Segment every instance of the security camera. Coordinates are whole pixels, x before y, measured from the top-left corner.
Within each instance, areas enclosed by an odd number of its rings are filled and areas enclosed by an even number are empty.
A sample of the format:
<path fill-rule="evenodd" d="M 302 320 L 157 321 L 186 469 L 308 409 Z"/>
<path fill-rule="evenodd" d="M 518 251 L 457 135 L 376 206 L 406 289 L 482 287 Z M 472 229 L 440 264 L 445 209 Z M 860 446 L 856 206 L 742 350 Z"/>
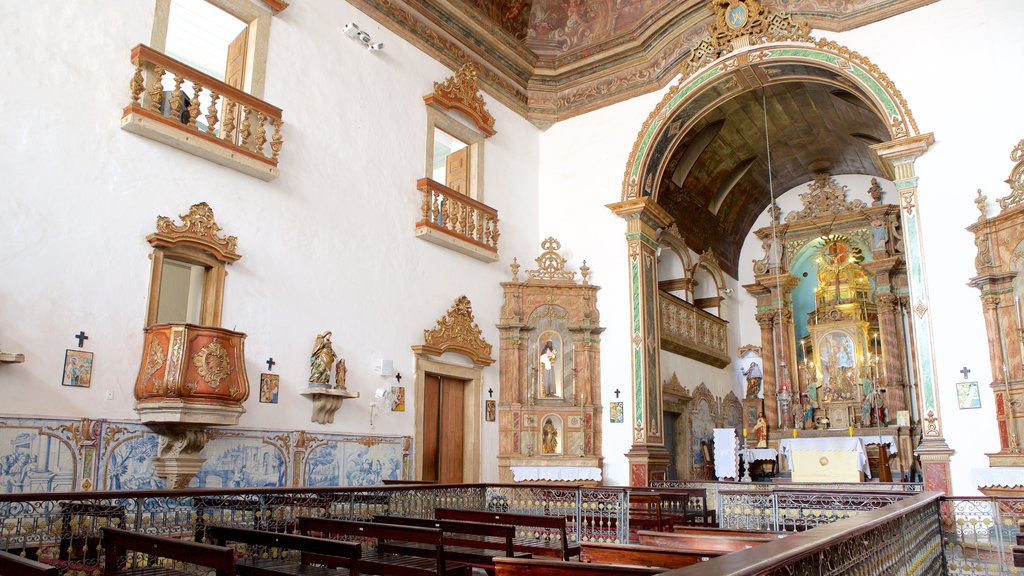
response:
<path fill-rule="evenodd" d="M 371 38 L 369 34 L 363 31 L 358 31 L 356 35 L 356 39 L 357 39 L 364 44 L 367 45 L 371 42 Z"/>
<path fill-rule="evenodd" d="M 354 23 L 350 22 L 342 27 L 343 32 L 347 37 L 351 38 L 355 38 L 360 32 L 359 27 Z"/>
<path fill-rule="evenodd" d="M 379 51 L 383 49 L 384 47 L 384 43 L 382 42 L 375 42 L 377 43 L 372 43 L 367 46 L 368 50 L 371 51 Z"/>
<path fill-rule="evenodd" d="M 732 288 L 723 288 L 721 292 L 727 296 L 732 295 L 734 291 Z"/>

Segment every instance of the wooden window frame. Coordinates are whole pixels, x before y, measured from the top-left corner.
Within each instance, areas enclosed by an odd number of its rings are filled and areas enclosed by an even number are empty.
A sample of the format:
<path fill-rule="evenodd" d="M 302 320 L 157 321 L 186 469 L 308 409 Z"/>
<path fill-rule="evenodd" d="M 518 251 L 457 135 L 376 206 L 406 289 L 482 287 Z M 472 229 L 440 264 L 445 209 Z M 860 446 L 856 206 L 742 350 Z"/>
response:
<path fill-rule="evenodd" d="M 162 278 L 165 258 L 205 267 L 203 293 L 198 324 L 204 326 L 220 327 L 223 308 L 223 292 L 227 273 L 224 263 L 207 253 L 185 247 L 175 246 L 155 246 L 151 258 L 152 263 L 147 312 L 146 327 L 157 324 Z"/>
<path fill-rule="evenodd" d="M 429 104 L 426 106 L 427 118 L 427 134 L 425 164 L 425 177 L 433 181 L 433 167 L 435 130 L 441 130 L 467 144 L 469 151 L 469 197 L 480 202 L 484 202 L 483 178 L 484 174 L 484 144 L 485 136 L 447 113 Z"/>

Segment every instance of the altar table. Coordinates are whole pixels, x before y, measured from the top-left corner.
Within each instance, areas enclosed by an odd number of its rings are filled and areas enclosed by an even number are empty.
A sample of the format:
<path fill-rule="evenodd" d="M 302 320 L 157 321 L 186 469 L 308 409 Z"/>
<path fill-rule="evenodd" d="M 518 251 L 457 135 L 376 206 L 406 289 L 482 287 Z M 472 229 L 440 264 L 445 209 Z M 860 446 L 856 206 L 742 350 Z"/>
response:
<path fill-rule="evenodd" d="M 602 468 L 594 467 L 564 466 L 514 466 L 510 468 L 515 482 L 532 481 L 591 481 L 600 482 L 602 478 Z"/>
<path fill-rule="evenodd" d="M 781 440 L 779 446 L 780 453 L 789 459 L 793 482 L 857 482 L 862 480 L 861 473 L 870 477 L 870 470 L 863 439 L 859 437 L 823 437 L 819 438 L 790 438 Z"/>

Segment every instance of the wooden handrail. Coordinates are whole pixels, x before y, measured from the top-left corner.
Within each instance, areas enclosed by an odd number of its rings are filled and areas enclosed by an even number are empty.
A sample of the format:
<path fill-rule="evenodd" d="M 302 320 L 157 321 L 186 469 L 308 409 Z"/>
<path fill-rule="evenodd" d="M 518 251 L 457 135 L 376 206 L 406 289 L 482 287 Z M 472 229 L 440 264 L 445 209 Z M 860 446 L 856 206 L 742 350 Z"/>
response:
<path fill-rule="evenodd" d="M 264 112 L 277 119 L 282 119 L 282 113 L 281 109 L 240 90 L 143 44 L 138 44 L 131 50 L 131 61 L 135 64 L 140 57 L 144 61 L 161 67 L 168 71 L 178 73 L 190 80 L 216 92 L 238 103 L 250 106 Z"/>
<path fill-rule="evenodd" d="M 942 496 L 941 492 L 925 492 L 875 510 L 867 511 L 854 518 L 844 519 L 803 532 L 793 534 L 777 541 L 765 543 L 750 549 L 734 552 L 701 564 L 666 572 L 660 576 L 752 576 L 765 573 L 827 548 L 833 547 L 924 507 L 935 506 Z M 936 514 L 936 531 L 940 530 Z"/>
<path fill-rule="evenodd" d="M 426 188 L 438 191 L 448 197 L 452 197 L 454 201 L 461 202 L 487 213 L 497 218 L 497 210 L 485 204 L 451 188 L 428 178 L 422 178 L 417 181 L 417 189 L 422 191 Z"/>

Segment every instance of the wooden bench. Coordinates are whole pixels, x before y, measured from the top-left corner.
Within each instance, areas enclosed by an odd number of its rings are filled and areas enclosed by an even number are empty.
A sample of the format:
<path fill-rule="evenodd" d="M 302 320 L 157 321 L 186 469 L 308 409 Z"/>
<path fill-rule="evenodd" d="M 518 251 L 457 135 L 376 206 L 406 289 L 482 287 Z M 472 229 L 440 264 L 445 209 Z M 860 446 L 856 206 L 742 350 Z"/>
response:
<path fill-rule="evenodd" d="M 244 554 L 236 559 L 236 571 L 241 576 L 274 573 L 301 576 L 357 576 L 362 549 L 358 543 L 322 539 L 305 536 L 219 526 L 207 526 L 207 539 L 223 547 L 230 543 L 245 544 Z M 266 553 L 275 548 L 277 553 Z"/>
<path fill-rule="evenodd" d="M 565 517 L 558 516 L 536 515 L 485 511 L 436 508 L 434 518 L 444 520 L 454 520 L 481 523 L 500 524 L 515 526 L 520 534 L 524 531 L 529 532 L 530 536 L 519 535 L 513 542 L 515 551 L 529 553 L 535 556 L 549 557 L 567 560 L 580 555 L 580 545 L 568 542 Z"/>
<path fill-rule="evenodd" d="M 673 532 L 677 533 L 688 534 L 729 536 L 752 537 L 769 537 L 782 538 L 786 537 L 789 533 L 782 532 L 738 529 L 715 527 L 686 526 L 674 525 Z"/>
<path fill-rule="evenodd" d="M 373 574 L 403 576 L 471 576 L 472 570 L 468 564 L 447 561 L 442 530 L 435 528 L 427 528 L 389 524 L 317 518 L 301 517 L 297 521 L 300 533 L 304 535 L 314 534 L 326 538 L 348 538 L 363 542 L 376 541 L 375 550 L 365 551 L 358 562 L 358 571 Z M 419 544 L 430 545 L 431 554 L 410 555 L 402 552 L 402 546 Z"/>
<path fill-rule="evenodd" d="M 473 567 L 483 569 L 490 574 L 494 573 L 493 557 L 497 556 L 512 557 L 533 557 L 529 552 L 515 552 L 514 545 L 516 528 L 510 525 L 477 523 L 461 521 L 387 516 L 374 516 L 374 522 L 441 529 L 444 534 L 444 544 L 447 558 L 468 564 Z M 414 554 L 417 549 L 423 549 L 423 545 L 409 547 L 409 553 Z"/>
<path fill-rule="evenodd" d="M 727 552 L 712 550 L 691 550 L 628 544 L 595 543 L 583 542 L 581 546 L 581 561 L 614 564 L 622 564 L 657 567 L 667 569 L 678 568 L 709 560 Z"/>
<path fill-rule="evenodd" d="M 48 565 L 13 554 L 5 551 L 0 551 L 0 575 L 5 576 L 58 576 L 58 569 L 54 566 Z"/>
<path fill-rule="evenodd" d="M 655 568 L 643 566 L 632 566 L 607 564 L 576 562 L 548 559 L 495 558 L 496 576 L 589 576 L 593 575 L 604 576 L 646 576 L 659 574 L 664 572 L 664 568 Z"/>
<path fill-rule="evenodd" d="M 671 524 L 667 522 L 662 510 L 662 498 L 660 494 L 643 492 L 629 492 L 629 527 L 631 532 L 638 530 L 655 530 L 659 531 L 666 528 L 671 529 Z"/>
<path fill-rule="evenodd" d="M 657 491 L 661 498 L 662 515 L 670 526 L 677 525 L 689 525 L 712 526 L 717 525 L 717 512 L 707 507 L 707 490 L 702 488 L 675 488 L 671 489 L 661 489 Z"/>
<path fill-rule="evenodd" d="M 734 536 L 712 535 L 688 534 L 671 532 L 639 531 L 637 535 L 640 545 L 677 549 L 729 552 L 747 549 L 764 543 L 773 541 L 777 538 L 770 536 Z"/>
<path fill-rule="evenodd" d="M 153 565 L 157 557 L 211 569 L 215 572 L 216 576 L 235 576 L 234 552 L 230 548 L 134 532 L 114 528 L 102 527 L 102 542 L 105 552 L 104 575 L 159 576 L 177 576 L 190 574 L 189 572 L 171 567 Z M 149 556 L 149 561 L 146 566 L 124 566 L 128 551 L 138 552 Z"/>

